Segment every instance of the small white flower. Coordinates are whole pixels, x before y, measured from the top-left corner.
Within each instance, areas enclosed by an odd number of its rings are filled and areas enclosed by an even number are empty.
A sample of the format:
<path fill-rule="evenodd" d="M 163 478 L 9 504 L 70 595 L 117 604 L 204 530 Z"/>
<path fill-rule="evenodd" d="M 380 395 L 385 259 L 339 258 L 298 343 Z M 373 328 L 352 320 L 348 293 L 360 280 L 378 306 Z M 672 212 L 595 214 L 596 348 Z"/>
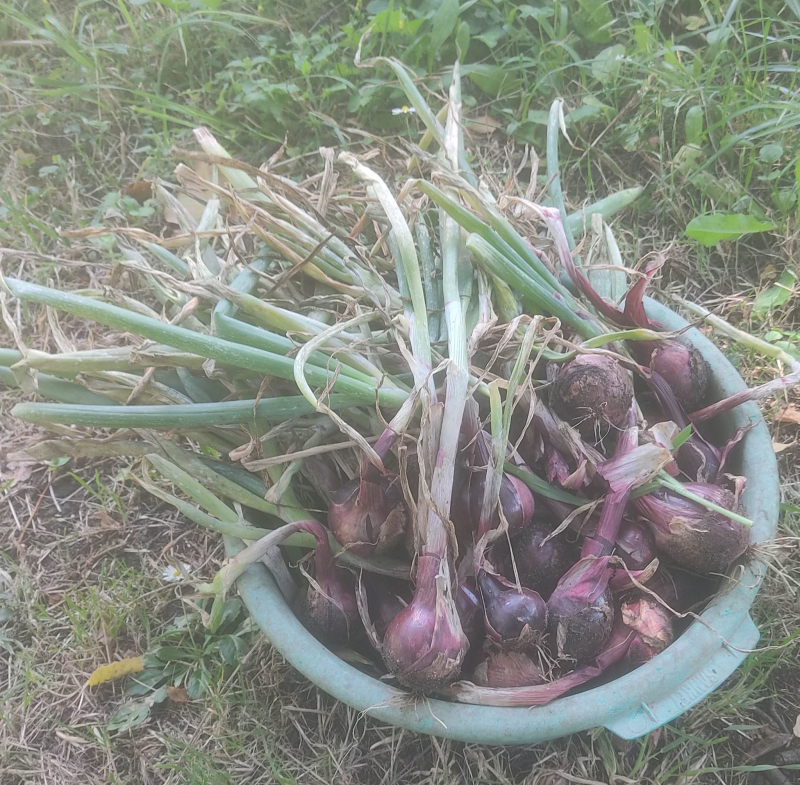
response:
<path fill-rule="evenodd" d="M 176 582 L 184 579 L 184 573 L 189 574 L 191 566 L 183 562 L 180 567 L 176 566 L 168 566 L 164 568 L 162 575 L 164 582 Z"/>
<path fill-rule="evenodd" d="M 403 105 L 405 106 L 393 108 L 392 111 L 392 115 L 408 114 L 412 114 L 416 112 L 415 107 Z"/>

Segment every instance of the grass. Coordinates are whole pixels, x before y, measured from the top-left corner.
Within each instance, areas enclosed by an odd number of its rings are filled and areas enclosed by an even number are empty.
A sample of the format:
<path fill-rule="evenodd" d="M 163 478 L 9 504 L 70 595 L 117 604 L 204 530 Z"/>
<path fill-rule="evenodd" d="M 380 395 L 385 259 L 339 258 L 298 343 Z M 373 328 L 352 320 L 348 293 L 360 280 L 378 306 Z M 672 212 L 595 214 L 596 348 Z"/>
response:
<path fill-rule="evenodd" d="M 356 69 L 353 60 L 360 35 L 372 25 L 362 58 L 398 55 L 420 76 L 422 90 L 442 91 L 458 43 L 464 56 L 466 133 L 472 163 L 498 185 L 545 186 L 545 161 L 536 169 L 531 151 L 544 157 L 546 112 L 555 96 L 566 98 L 566 123 L 574 148 L 562 144 L 564 193 L 591 201 L 625 187 L 646 185 L 645 195 L 615 225 L 626 261 L 674 243 L 661 287 L 701 301 L 753 331 L 798 350 L 797 298 L 774 284 L 796 257 L 798 218 L 798 3 L 756 2 L 729 10 L 716 2 L 664 5 L 576 0 L 542 8 L 505 1 L 453 3 L 377 1 L 320 8 L 318 3 L 196 1 L 51 3 L 0 2 L 0 68 L 5 112 L 0 120 L 0 240 L 3 270 L 42 282 L 52 279 L 69 288 L 101 288 L 119 275 L 119 248 L 107 239 L 59 238 L 58 229 L 134 224 L 158 233 L 170 227 L 159 204 L 136 188 L 141 179 L 170 178 L 172 146 L 190 147 L 189 129 L 207 124 L 235 154 L 257 165 L 274 155 L 274 171 L 293 176 L 320 171 L 317 147 L 369 145 L 394 156 L 421 135 L 418 117 L 390 113 L 405 100 L 389 68 Z M 0 394 L 3 460 L 0 467 L 0 782 L 7 783 L 457 783 L 777 783 L 751 768 L 764 764 L 789 739 L 800 708 L 797 650 L 792 643 L 798 624 L 797 515 L 787 511 L 781 530 L 784 557 L 771 572 L 752 614 L 762 631 L 760 647 L 721 689 L 685 716 L 639 741 L 623 742 L 601 729 L 537 747 L 505 749 L 447 742 L 380 725 L 315 690 L 239 619 L 211 636 L 182 586 L 161 580 L 165 565 L 187 563 L 195 576 L 211 577 L 223 556 L 220 543 L 124 481 L 126 463 L 83 460 L 48 467 L 14 460 L 13 452 L 40 434 L 8 418 L 14 395 Z M 111 731 L 123 707 L 142 703 L 130 681 L 83 689 L 96 665 L 167 647 L 178 651 L 148 663 L 148 678 L 201 694 L 183 703 L 179 692 L 147 707 L 139 726 Z M 683 235 L 690 220 L 714 211 L 746 215 L 774 224 L 774 230 L 705 248 Z M 796 424 L 776 421 L 786 503 L 800 505 Z M 60 328 L 80 348 L 112 346 L 119 337 L 63 317 Z M 25 312 L 26 341 L 37 349 L 57 348 L 47 320 Z M 726 347 L 744 375 L 754 381 L 775 373 L 760 358 Z M 239 646 L 226 664 L 221 648 Z M 764 406 L 773 415 L 782 402 Z"/>

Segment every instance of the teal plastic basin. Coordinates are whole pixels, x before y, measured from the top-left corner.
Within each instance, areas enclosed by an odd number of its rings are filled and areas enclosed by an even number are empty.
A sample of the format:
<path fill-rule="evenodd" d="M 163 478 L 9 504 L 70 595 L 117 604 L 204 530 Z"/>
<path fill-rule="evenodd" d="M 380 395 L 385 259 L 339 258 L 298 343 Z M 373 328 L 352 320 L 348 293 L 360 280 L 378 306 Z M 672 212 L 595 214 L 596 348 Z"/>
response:
<path fill-rule="evenodd" d="M 752 559 L 744 567 L 735 565 L 736 586 L 713 601 L 702 615 L 702 623 L 695 621 L 668 649 L 647 664 L 607 684 L 534 708 L 496 708 L 428 700 L 412 704 L 404 693 L 355 669 L 325 648 L 299 622 L 277 588 L 265 566 L 252 566 L 238 582 L 239 592 L 254 620 L 289 663 L 326 693 L 380 721 L 423 733 L 474 743 L 504 745 L 536 743 L 601 726 L 626 739 L 635 739 L 669 722 L 705 698 L 730 676 L 758 641 L 759 633 L 750 616 L 750 608 L 763 580 L 765 565 Z M 752 519 L 751 544 L 773 539 L 777 529 L 779 508 L 779 476 L 769 431 L 756 404 L 745 404 L 719 421 L 720 435 L 730 435 L 738 426 L 755 423 L 737 448 L 732 470 L 748 478 L 742 501 L 745 514 Z M 740 391 L 746 385 L 721 352 L 698 331 L 693 328 L 682 337 L 701 351 L 713 369 L 712 394 L 718 398 Z M 649 314 L 669 331 L 685 327 L 687 322 L 665 307 L 651 300 L 647 304 Z M 228 538 L 225 545 L 232 554 L 243 546 Z"/>

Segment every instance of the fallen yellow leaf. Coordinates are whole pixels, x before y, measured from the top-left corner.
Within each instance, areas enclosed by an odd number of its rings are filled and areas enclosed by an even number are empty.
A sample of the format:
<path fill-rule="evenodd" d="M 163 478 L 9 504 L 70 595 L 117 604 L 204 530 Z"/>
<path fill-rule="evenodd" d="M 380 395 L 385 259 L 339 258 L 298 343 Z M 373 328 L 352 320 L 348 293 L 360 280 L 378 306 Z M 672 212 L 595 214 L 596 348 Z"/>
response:
<path fill-rule="evenodd" d="M 796 737 L 800 738 L 800 713 L 797 717 L 795 724 L 793 728 L 793 733 Z"/>
<path fill-rule="evenodd" d="M 87 682 L 87 686 L 96 686 L 131 674 L 141 672 L 144 668 L 144 661 L 142 656 L 138 656 L 124 659 L 113 663 L 100 666 L 92 673 Z"/>

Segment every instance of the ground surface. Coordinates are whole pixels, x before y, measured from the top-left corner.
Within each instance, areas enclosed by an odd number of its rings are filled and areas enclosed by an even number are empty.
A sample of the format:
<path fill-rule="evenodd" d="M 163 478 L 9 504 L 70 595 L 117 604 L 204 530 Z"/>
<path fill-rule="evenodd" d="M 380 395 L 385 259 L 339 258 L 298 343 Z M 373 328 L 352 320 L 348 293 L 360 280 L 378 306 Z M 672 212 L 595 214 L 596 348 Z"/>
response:
<path fill-rule="evenodd" d="M 662 4 L 656 9 L 583 0 L 546 8 L 494 3 L 444 4 L 371 3 L 366 5 L 183 3 L 32 3 L 0 3 L 0 161 L 0 251 L 3 272 L 71 288 L 100 288 L 112 279 L 115 253 L 100 242 L 59 238 L 56 230 L 127 223 L 160 232 L 165 218 L 136 182 L 170 174 L 170 146 L 187 146 L 189 127 L 206 123 L 244 159 L 259 165 L 289 140 L 280 165 L 286 175 L 319 170 L 318 145 L 371 144 L 395 161 L 404 142 L 420 138 L 415 116 L 390 113 L 404 101 L 388 70 L 359 71 L 351 65 L 360 32 L 374 22 L 367 55 L 400 54 L 434 92 L 468 30 L 466 111 L 471 152 L 495 184 L 510 185 L 511 162 L 523 187 L 532 176 L 526 143 L 544 158 L 542 113 L 556 95 L 566 97 L 573 151 L 563 153 L 565 185 L 575 207 L 624 187 L 648 185 L 644 197 L 615 223 L 626 261 L 673 244 L 661 287 L 701 301 L 757 334 L 793 347 L 796 336 L 793 266 L 798 228 L 797 164 L 799 103 L 795 95 L 798 4 L 762 3 L 726 15 L 727 5 Z M 15 460 L 14 452 L 42 433 L 12 420 L 8 413 L 21 394 L 6 391 L 0 401 L 0 783 L 214 783 L 525 783 L 785 783 L 771 768 L 775 753 L 797 745 L 792 731 L 800 711 L 798 655 L 793 643 L 800 617 L 800 571 L 797 564 L 797 409 L 783 401 L 766 401 L 783 472 L 786 513 L 776 560 L 752 613 L 763 634 L 758 650 L 714 696 L 656 733 L 628 744 L 601 730 L 536 747 L 507 749 L 446 742 L 383 726 L 322 695 L 282 661 L 234 605 L 219 635 L 207 635 L 185 590 L 161 577 L 167 565 L 186 564 L 193 575 L 211 576 L 223 555 L 219 543 L 124 481 L 127 462 L 76 460 L 47 466 Z M 84 688 L 95 666 L 173 645 L 188 673 L 186 685 L 133 720 L 123 712 L 123 682 Z M 752 215 L 775 229 L 705 249 L 682 234 L 692 218 L 713 210 Z M 13 311 L 11 317 L 26 325 L 30 347 L 56 350 L 58 337 L 41 314 Z M 80 348 L 113 344 L 115 337 L 63 319 L 64 334 Z M 766 360 L 728 350 L 751 381 L 776 372 Z"/>

